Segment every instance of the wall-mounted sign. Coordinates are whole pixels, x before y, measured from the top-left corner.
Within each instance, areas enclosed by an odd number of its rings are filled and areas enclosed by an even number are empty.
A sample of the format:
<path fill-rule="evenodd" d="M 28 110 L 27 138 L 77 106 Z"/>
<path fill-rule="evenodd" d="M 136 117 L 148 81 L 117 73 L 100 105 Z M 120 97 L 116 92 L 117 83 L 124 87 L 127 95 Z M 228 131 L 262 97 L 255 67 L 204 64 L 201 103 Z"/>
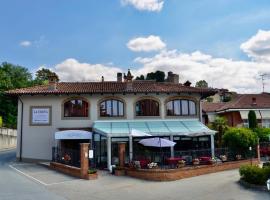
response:
<path fill-rule="evenodd" d="M 31 125 L 50 125 L 51 123 L 51 107 L 31 107 Z"/>
<path fill-rule="evenodd" d="M 94 158 L 94 155 L 93 150 L 89 150 L 89 157 L 90 159 Z"/>

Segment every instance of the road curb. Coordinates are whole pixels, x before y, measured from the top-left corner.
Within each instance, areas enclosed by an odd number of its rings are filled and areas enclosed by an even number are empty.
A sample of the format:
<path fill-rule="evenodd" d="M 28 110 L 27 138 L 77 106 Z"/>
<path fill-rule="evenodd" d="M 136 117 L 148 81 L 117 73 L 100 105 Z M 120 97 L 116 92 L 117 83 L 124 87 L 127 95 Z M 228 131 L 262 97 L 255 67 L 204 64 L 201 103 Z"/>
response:
<path fill-rule="evenodd" d="M 253 189 L 259 191 L 263 191 L 268 192 L 268 191 L 266 186 L 262 186 L 253 184 L 247 182 L 242 179 L 241 178 L 238 182 L 239 184 L 246 188 Z"/>

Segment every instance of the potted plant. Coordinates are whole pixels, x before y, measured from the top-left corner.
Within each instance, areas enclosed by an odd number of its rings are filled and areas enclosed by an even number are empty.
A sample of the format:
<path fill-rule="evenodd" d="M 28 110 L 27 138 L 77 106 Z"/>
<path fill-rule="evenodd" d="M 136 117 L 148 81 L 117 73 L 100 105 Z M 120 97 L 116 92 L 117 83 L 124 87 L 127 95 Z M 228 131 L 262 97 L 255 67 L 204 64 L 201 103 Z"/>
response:
<path fill-rule="evenodd" d="M 209 163 L 213 165 L 213 164 L 217 163 L 217 160 L 213 157 L 212 157 L 209 162 Z"/>
<path fill-rule="evenodd" d="M 98 174 L 96 169 L 89 169 L 88 172 L 88 180 L 93 180 L 98 178 Z"/>
<path fill-rule="evenodd" d="M 178 160 L 177 168 L 181 168 L 185 166 L 186 161 L 184 160 L 180 160 L 179 162 Z"/>
<path fill-rule="evenodd" d="M 124 167 L 116 166 L 114 170 L 114 174 L 117 176 L 124 176 L 125 174 L 125 168 Z"/>
<path fill-rule="evenodd" d="M 239 154 L 236 155 L 236 160 L 241 160 L 242 158 L 243 157 Z"/>
<path fill-rule="evenodd" d="M 198 158 L 194 158 L 192 161 L 193 165 L 199 165 L 200 163 L 199 159 Z"/>
<path fill-rule="evenodd" d="M 220 158 L 222 162 L 226 162 L 227 160 L 227 156 L 225 155 L 220 155 Z"/>
<path fill-rule="evenodd" d="M 158 164 L 154 162 L 150 162 L 152 163 L 147 164 L 147 167 L 150 169 L 154 169 L 158 168 Z"/>

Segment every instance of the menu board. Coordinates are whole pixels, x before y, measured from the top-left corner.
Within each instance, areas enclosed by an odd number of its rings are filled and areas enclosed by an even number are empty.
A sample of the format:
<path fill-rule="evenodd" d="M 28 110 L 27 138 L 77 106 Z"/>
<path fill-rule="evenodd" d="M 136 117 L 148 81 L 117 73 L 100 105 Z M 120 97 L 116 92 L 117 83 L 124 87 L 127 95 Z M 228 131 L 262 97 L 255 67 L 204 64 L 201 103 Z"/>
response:
<path fill-rule="evenodd" d="M 34 125 L 49 125 L 50 123 L 50 111 L 51 113 L 50 107 L 32 107 L 31 110 L 31 124 Z"/>

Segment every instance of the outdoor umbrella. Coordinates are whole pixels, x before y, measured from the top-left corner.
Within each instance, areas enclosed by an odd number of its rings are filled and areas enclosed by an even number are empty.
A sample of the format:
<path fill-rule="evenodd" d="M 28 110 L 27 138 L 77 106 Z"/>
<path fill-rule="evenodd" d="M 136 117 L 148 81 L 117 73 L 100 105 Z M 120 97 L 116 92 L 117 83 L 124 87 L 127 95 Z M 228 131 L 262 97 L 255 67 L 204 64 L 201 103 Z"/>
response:
<path fill-rule="evenodd" d="M 145 146 L 154 147 L 161 147 L 159 148 L 166 147 L 171 147 L 175 145 L 176 143 L 172 141 L 165 139 L 156 137 L 154 138 L 149 138 L 140 140 L 139 143 Z"/>
<path fill-rule="evenodd" d="M 159 147 L 160 149 L 160 151 L 162 155 L 162 166 L 163 164 L 164 156 L 162 151 L 162 147 L 173 147 L 176 143 L 172 141 L 165 139 L 156 137 L 154 138 L 149 138 L 140 140 L 139 143 L 145 146 L 152 147 Z"/>

